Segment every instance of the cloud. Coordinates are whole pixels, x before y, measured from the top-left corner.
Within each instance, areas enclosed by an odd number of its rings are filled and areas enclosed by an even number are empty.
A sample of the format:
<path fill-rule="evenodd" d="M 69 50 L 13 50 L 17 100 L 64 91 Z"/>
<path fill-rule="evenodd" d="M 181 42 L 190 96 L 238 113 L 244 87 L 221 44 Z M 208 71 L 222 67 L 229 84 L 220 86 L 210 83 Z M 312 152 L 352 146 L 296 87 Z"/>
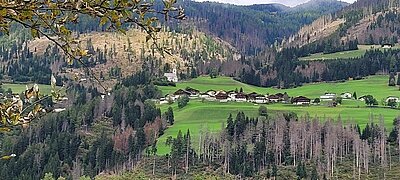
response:
<path fill-rule="evenodd" d="M 244 5 L 261 4 L 278 3 L 283 4 L 289 6 L 295 6 L 306 2 L 310 0 L 195 0 L 198 1 L 202 2 L 205 1 L 213 1 L 217 2 L 234 4 L 239 5 Z M 355 2 L 357 0 L 341 0 L 343 1 L 351 3 Z"/>

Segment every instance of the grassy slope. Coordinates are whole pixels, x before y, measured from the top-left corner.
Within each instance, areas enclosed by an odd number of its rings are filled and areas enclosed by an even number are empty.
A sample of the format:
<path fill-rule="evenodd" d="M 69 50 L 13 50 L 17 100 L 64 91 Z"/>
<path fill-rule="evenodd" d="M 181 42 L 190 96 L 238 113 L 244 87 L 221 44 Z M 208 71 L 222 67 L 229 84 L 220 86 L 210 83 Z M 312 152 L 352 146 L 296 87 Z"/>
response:
<path fill-rule="evenodd" d="M 359 49 L 358 50 L 348 51 L 339 52 L 328 54 L 319 53 L 310 55 L 310 56 L 300 58 L 300 60 L 306 60 L 304 61 L 315 60 L 330 60 L 344 58 L 357 58 L 363 56 L 366 52 L 368 50 L 372 48 L 373 47 L 379 49 L 383 51 L 384 49 L 377 45 L 372 46 L 368 45 L 358 45 Z M 395 48 L 400 48 L 399 44 L 398 46 L 392 47 Z"/>
<path fill-rule="evenodd" d="M 226 77 L 222 77 L 215 79 L 211 79 L 208 77 L 202 77 L 186 82 L 178 83 L 176 87 L 159 87 L 165 93 L 170 93 L 180 88 L 184 88 L 188 86 L 204 91 L 210 89 L 221 90 L 219 89 L 230 90 L 242 87 L 245 92 L 256 92 L 266 94 L 286 91 L 291 96 L 296 96 L 303 95 L 311 98 L 315 98 L 326 92 L 332 92 L 339 93 L 348 91 L 351 92 L 357 91 L 358 96 L 368 94 L 374 95 L 378 101 L 389 95 L 394 95 L 399 94 L 398 88 L 387 86 L 387 76 L 372 76 L 367 79 L 342 83 L 326 83 L 312 84 L 293 89 L 280 90 L 271 88 L 264 88 L 251 86 L 238 82 Z M 182 109 L 178 109 L 176 103 L 170 106 L 174 107 L 175 120 L 175 124 L 166 130 L 164 135 L 160 137 L 157 145 L 159 154 L 164 154 L 169 153 L 169 147 L 165 146 L 165 141 L 168 136 L 176 137 L 177 132 L 180 130 L 185 133 L 189 128 L 194 141 L 193 144 L 195 147 L 198 143 L 198 136 L 201 131 L 207 129 L 212 132 L 218 132 L 222 127 L 230 113 L 235 116 L 238 111 L 243 111 L 249 116 L 256 116 L 258 111 L 259 106 L 251 103 L 232 103 L 202 102 L 198 100 L 192 100 L 188 106 Z M 363 126 L 370 121 L 369 118 L 372 113 L 376 118 L 380 115 L 383 115 L 386 127 L 390 127 L 393 119 L 400 114 L 400 110 L 391 109 L 382 107 L 374 108 L 366 107 L 362 101 L 344 100 L 342 106 L 335 108 L 330 108 L 323 105 L 306 107 L 283 104 L 275 104 L 267 105 L 269 112 L 286 111 L 290 111 L 302 116 L 308 113 L 312 117 L 316 116 L 336 118 L 340 115 L 343 121 L 354 121 Z M 168 108 L 168 104 L 161 106 L 163 113 Z"/>
<path fill-rule="evenodd" d="M 316 98 L 325 93 L 326 92 L 331 92 L 339 94 L 345 92 L 357 92 L 357 95 L 360 96 L 370 94 L 377 98 L 378 101 L 390 95 L 399 95 L 398 87 L 388 87 L 387 84 L 388 80 L 388 76 L 371 76 L 363 80 L 349 81 L 342 83 L 324 83 L 308 84 L 301 87 L 290 89 L 285 89 L 265 88 L 253 86 L 242 83 L 235 81 L 228 77 L 221 77 L 214 79 L 204 76 L 205 77 L 200 77 L 187 82 L 178 83 L 176 87 L 160 87 L 160 88 L 164 94 L 172 93 L 178 89 L 183 89 L 187 87 L 191 87 L 199 90 L 203 92 L 210 89 L 217 90 L 235 90 L 235 88 L 241 89 L 241 86 L 246 93 L 255 92 L 263 94 L 271 94 L 279 92 L 287 92 L 291 96 L 300 96 L 298 95 L 306 96 L 310 98 Z"/>
<path fill-rule="evenodd" d="M 25 91 L 26 89 L 26 84 L 12 84 L 6 83 L 1 86 L 4 90 L 6 90 L 10 87 L 13 92 L 14 93 L 20 93 Z M 48 85 L 39 84 L 39 87 L 41 94 L 50 94 L 51 92 L 51 87 L 52 86 Z M 32 85 L 30 84 L 28 84 L 28 87 L 32 87 Z"/>

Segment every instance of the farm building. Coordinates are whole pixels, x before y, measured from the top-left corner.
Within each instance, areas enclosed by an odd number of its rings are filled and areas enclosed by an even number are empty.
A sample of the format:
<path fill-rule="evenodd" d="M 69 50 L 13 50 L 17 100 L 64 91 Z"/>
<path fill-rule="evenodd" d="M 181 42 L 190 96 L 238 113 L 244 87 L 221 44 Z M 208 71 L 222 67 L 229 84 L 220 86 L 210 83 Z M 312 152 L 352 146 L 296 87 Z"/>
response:
<path fill-rule="evenodd" d="M 166 96 L 165 94 L 165 98 L 166 100 L 175 101 L 176 100 L 176 96 L 174 95 L 167 94 Z"/>
<path fill-rule="evenodd" d="M 235 95 L 235 97 L 234 101 L 239 102 L 246 102 L 247 101 L 247 97 L 246 94 L 242 93 L 239 93 Z"/>
<path fill-rule="evenodd" d="M 190 93 L 190 98 L 197 98 L 199 96 L 200 92 L 199 90 L 192 88 L 188 87 L 184 90 Z"/>
<path fill-rule="evenodd" d="M 167 79 L 168 81 L 173 82 L 178 82 L 178 78 L 176 68 L 175 70 L 174 68 L 172 73 L 164 73 L 164 75 Z"/>
<path fill-rule="evenodd" d="M 238 94 L 234 91 L 229 91 L 228 93 L 227 91 L 229 98 L 233 101 L 237 100 L 236 99 L 236 95 Z"/>
<path fill-rule="evenodd" d="M 335 99 L 336 98 L 336 94 L 334 93 L 325 93 L 324 95 L 320 96 L 320 99 L 323 101 L 330 101 Z"/>
<path fill-rule="evenodd" d="M 260 104 L 264 104 L 268 103 L 268 98 L 262 95 L 258 95 L 255 100 L 255 103 Z"/>
<path fill-rule="evenodd" d="M 205 92 L 210 96 L 215 96 L 217 92 L 214 90 L 209 90 Z"/>
<path fill-rule="evenodd" d="M 391 44 L 383 44 L 382 47 L 384 49 L 390 49 L 394 46 Z"/>
<path fill-rule="evenodd" d="M 206 99 L 210 98 L 210 95 L 206 93 L 200 93 L 199 97 L 201 98 L 205 98 Z"/>
<path fill-rule="evenodd" d="M 386 101 L 386 103 L 390 102 L 391 101 L 395 101 L 393 102 L 399 103 L 400 101 L 399 97 L 395 96 L 390 96 L 388 97 L 387 97 L 385 101 Z"/>
<path fill-rule="evenodd" d="M 190 96 L 191 94 L 191 93 L 187 91 L 182 89 L 179 89 L 175 92 L 174 93 L 175 98 L 177 98 L 181 96 Z"/>
<path fill-rule="evenodd" d="M 309 105 L 311 103 L 311 99 L 308 98 L 303 96 L 300 96 L 292 99 L 292 104 L 299 105 Z"/>
<path fill-rule="evenodd" d="M 256 97 L 260 96 L 259 95 L 258 93 L 254 92 L 253 92 L 247 95 L 247 97 L 249 102 L 255 102 L 256 101 Z"/>
<path fill-rule="evenodd" d="M 358 98 L 358 100 L 363 101 L 365 101 L 366 96 L 362 96 Z"/>
<path fill-rule="evenodd" d="M 201 92 L 198 90 L 190 87 L 186 87 L 188 88 L 184 89 L 192 94 L 198 94 Z"/>
<path fill-rule="evenodd" d="M 274 94 L 279 97 L 280 101 L 283 100 L 283 99 L 285 95 L 286 94 L 280 93 L 276 93 L 278 94 Z"/>
<path fill-rule="evenodd" d="M 341 94 L 341 98 L 346 99 L 351 99 L 352 98 L 352 94 L 348 92 L 343 93 Z"/>
<path fill-rule="evenodd" d="M 275 103 L 279 102 L 280 101 L 280 97 L 276 95 L 272 95 L 268 96 L 269 101 Z"/>
<path fill-rule="evenodd" d="M 168 104 L 168 102 L 167 98 L 160 98 L 159 103 L 159 104 L 163 105 L 161 104 Z"/>
<path fill-rule="evenodd" d="M 228 102 L 228 97 L 229 97 L 227 93 L 224 91 L 218 91 L 215 96 L 216 100 L 220 102 Z"/>

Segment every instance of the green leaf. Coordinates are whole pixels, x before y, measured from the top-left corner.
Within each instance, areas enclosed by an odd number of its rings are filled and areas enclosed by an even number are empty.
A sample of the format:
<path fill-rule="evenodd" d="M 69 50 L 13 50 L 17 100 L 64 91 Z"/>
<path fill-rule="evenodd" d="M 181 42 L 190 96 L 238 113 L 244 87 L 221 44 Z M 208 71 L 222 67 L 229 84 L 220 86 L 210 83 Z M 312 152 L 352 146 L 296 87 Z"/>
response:
<path fill-rule="evenodd" d="M 0 130 L 0 132 L 9 132 L 12 130 L 10 128 L 6 127 L 1 127 Z"/>
<path fill-rule="evenodd" d="M 39 39 L 39 35 L 38 30 L 34 29 L 31 29 L 31 34 L 33 38 L 34 38 L 38 37 Z"/>
<path fill-rule="evenodd" d="M 81 51 L 81 56 L 84 57 L 88 55 L 88 50 L 81 50 L 80 53 Z"/>
<path fill-rule="evenodd" d="M 100 23 L 99 26 L 102 26 L 106 24 L 108 20 L 106 16 L 105 16 L 100 19 Z"/>

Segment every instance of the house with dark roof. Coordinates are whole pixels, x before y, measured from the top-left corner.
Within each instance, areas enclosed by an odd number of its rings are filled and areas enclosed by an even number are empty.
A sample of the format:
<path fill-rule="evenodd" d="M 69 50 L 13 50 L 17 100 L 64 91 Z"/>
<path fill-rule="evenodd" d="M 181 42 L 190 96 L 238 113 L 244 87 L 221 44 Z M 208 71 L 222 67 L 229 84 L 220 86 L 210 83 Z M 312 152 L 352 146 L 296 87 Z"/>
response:
<path fill-rule="evenodd" d="M 239 93 L 235 95 L 234 100 L 234 101 L 239 102 L 247 102 L 247 95 L 243 93 Z"/>
<path fill-rule="evenodd" d="M 216 93 L 218 93 L 214 90 L 209 90 L 205 92 L 210 96 L 215 96 Z"/>
<path fill-rule="evenodd" d="M 303 96 L 298 96 L 300 97 L 296 97 L 292 99 L 292 104 L 299 105 L 309 105 L 311 103 L 311 99 L 308 98 Z"/>
<path fill-rule="evenodd" d="M 269 102 L 276 103 L 280 101 L 280 97 L 276 95 L 269 95 L 268 98 Z"/>
<path fill-rule="evenodd" d="M 188 86 L 185 90 L 193 94 L 198 94 L 201 92 L 199 90 L 189 87 Z"/>
<path fill-rule="evenodd" d="M 215 95 L 216 100 L 220 102 L 228 102 L 228 98 L 229 98 L 228 94 L 224 91 L 218 91 Z"/>
<path fill-rule="evenodd" d="M 178 89 L 178 90 L 174 92 L 175 99 L 176 98 L 183 96 L 190 96 L 191 94 L 191 93 L 187 91 L 182 89 Z"/>
<path fill-rule="evenodd" d="M 284 95 L 283 93 L 278 93 L 274 95 L 278 96 L 280 99 L 283 99 Z"/>
<path fill-rule="evenodd" d="M 200 92 L 199 90 L 192 88 L 188 87 L 184 90 L 190 93 L 190 98 L 197 98 L 199 96 Z"/>
<path fill-rule="evenodd" d="M 247 94 L 247 98 L 249 102 L 255 102 L 256 101 L 256 97 L 260 95 L 259 94 L 255 92 L 251 92 L 253 93 Z"/>

